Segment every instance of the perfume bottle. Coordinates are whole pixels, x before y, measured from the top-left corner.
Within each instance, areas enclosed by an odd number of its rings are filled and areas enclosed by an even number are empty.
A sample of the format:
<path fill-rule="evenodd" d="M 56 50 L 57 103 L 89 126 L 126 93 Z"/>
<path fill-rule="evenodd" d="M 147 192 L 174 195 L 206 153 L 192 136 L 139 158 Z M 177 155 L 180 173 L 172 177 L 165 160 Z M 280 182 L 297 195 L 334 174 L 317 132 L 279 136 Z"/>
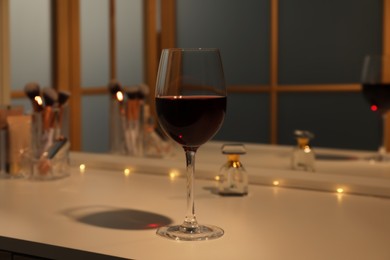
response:
<path fill-rule="evenodd" d="M 246 153 L 245 145 L 241 144 L 226 144 L 222 146 L 222 153 L 227 155 L 227 162 L 221 167 L 219 176 L 218 181 L 218 193 L 222 195 L 233 196 L 242 196 L 248 194 L 248 176 L 246 171 L 243 165 L 240 161 L 240 156 Z"/>
<path fill-rule="evenodd" d="M 291 162 L 292 169 L 295 170 L 311 171 L 314 172 L 315 170 L 315 155 L 313 150 L 310 145 L 310 140 L 314 138 L 314 134 L 308 131 L 294 130 L 294 135 L 297 141 L 297 146 L 293 150 Z"/>

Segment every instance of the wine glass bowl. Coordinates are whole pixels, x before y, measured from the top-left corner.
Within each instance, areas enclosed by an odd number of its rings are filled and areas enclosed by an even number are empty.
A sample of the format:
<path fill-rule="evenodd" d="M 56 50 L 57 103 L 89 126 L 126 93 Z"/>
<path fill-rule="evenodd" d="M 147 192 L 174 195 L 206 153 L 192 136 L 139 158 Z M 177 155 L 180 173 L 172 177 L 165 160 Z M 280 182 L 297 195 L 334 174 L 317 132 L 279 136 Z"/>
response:
<path fill-rule="evenodd" d="M 194 177 L 195 155 L 198 148 L 212 138 L 217 132 L 221 126 L 226 112 L 226 87 L 219 49 L 175 49 L 164 49 L 161 56 L 157 78 L 155 97 L 157 118 L 162 129 L 169 137 L 183 147 L 185 153 L 187 174 L 187 207 L 185 219 L 181 225 L 162 227 L 157 230 L 157 234 L 171 239 L 188 241 L 205 240 L 217 238 L 223 235 L 224 231 L 216 226 L 198 224 L 195 214 L 194 199 Z"/>
<path fill-rule="evenodd" d="M 381 115 L 382 119 L 383 126 L 385 125 L 386 119 L 386 114 L 390 109 L 390 55 L 367 55 L 364 60 L 363 64 L 362 79 L 362 92 L 364 97 L 369 104 L 371 110 Z M 373 158 L 373 160 L 378 161 L 384 161 L 386 153 L 386 136 L 383 130 L 382 144 L 379 148 L 378 155 Z"/>

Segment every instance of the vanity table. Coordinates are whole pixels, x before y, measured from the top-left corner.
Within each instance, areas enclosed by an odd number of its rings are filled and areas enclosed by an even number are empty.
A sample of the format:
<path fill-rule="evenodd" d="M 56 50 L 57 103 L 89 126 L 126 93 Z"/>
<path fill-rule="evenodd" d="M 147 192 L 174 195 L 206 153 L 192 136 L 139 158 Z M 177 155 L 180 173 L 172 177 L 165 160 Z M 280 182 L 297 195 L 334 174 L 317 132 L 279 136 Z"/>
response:
<path fill-rule="evenodd" d="M 198 150 L 195 189 L 196 211 L 199 223 L 216 225 L 224 229 L 225 233 L 220 239 L 195 242 L 179 242 L 160 237 L 155 234 L 157 226 L 182 222 L 185 212 L 185 168 L 182 150 L 167 158 L 140 158 L 103 154 L 71 153 L 71 176 L 62 179 L 50 181 L 32 181 L 24 179 L 0 180 L 0 259 L 34 259 L 38 258 L 61 259 L 277 259 L 390 259 L 390 163 L 371 163 L 364 159 L 373 153 L 367 152 L 317 149 L 316 172 L 294 171 L 290 169 L 290 156 L 292 147 L 246 144 L 247 152 L 241 159 L 249 175 L 249 195 L 241 197 L 225 197 L 217 194 L 215 177 L 226 158 L 220 151 L 222 143 L 210 142 Z"/>

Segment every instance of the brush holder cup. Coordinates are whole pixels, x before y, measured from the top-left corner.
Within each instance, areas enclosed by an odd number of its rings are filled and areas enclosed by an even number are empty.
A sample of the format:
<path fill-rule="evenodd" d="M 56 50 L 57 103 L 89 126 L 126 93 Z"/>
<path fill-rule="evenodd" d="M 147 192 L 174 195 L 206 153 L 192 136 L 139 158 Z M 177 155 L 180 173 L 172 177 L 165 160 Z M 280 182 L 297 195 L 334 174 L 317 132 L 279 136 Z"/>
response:
<path fill-rule="evenodd" d="M 69 152 L 70 148 L 70 144 L 65 135 L 68 131 L 68 107 L 66 106 L 44 110 L 43 112 L 35 112 L 32 114 L 31 127 L 31 146 L 28 148 L 20 152 L 21 174 L 28 179 L 39 180 L 50 180 L 62 178 L 68 176 L 70 173 Z"/>
<path fill-rule="evenodd" d="M 46 151 L 40 158 L 36 158 L 30 151 L 26 151 L 21 154 L 21 173 L 25 178 L 33 180 L 51 180 L 60 179 L 66 177 L 70 175 L 69 147 L 66 143 L 53 157 Z"/>

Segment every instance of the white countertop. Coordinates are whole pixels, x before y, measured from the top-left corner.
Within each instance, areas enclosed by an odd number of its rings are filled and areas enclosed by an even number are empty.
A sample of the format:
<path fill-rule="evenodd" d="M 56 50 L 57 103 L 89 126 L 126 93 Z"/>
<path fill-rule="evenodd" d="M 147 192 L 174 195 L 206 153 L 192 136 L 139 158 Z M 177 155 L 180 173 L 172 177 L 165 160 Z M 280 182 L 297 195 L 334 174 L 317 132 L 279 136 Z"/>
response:
<path fill-rule="evenodd" d="M 244 197 L 222 197 L 213 193 L 216 184 L 211 173 L 224 162 L 224 157 L 214 152 L 221 144 L 212 144 L 199 151 L 197 165 L 199 172 L 195 185 L 195 204 L 199 223 L 218 225 L 225 230 L 224 237 L 215 240 L 195 242 L 176 242 L 155 235 L 154 224 L 181 223 L 185 213 L 185 178 L 169 177 L 169 170 L 183 171 L 185 162 L 177 159 L 150 159 L 76 153 L 72 154 L 72 173 L 70 177 L 53 181 L 31 181 L 23 179 L 0 180 L 0 249 L 57 259 L 73 259 L 76 255 L 81 256 L 82 252 L 66 250 L 67 248 L 126 258 L 141 259 L 341 259 L 390 259 L 390 200 L 387 196 L 388 183 L 386 166 L 375 167 L 375 171 L 383 181 L 363 175 L 341 176 L 329 170 L 340 162 L 324 163 L 333 165 L 313 174 L 289 171 L 281 161 L 274 164 L 263 154 L 250 154 L 252 147 L 248 146 L 248 156 L 241 159 L 247 167 L 252 183 L 249 188 L 249 195 Z M 369 191 L 375 190 L 377 183 L 385 193 L 384 197 L 379 197 L 310 190 L 308 186 L 314 185 L 311 189 L 327 190 L 331 185 L 339 185 L 338 181 L 343 179 L 353 183 L 353 178 L 357 179 L 352 189 L 362 190 L 369 195 L 366 183 L 370 183 Z M 293 183 L 306 189 L 296 189 L 258 185 L 282 175 L 286 184 Z M 86 164 L 86 171 L 81 173 L 77 166 L 82 162 Z M 304 176 L 319 177 L 318 181 L 304 181 Z M 127 177 L 123 172 L 124 166 L 133 170 Z M 290 150 L 278 147 L 277 152 L 283 154 Z M 327 181 L 321 180 L 323 176 L 336 176 Z M 263 163 L 270 163 L 263 167 L 251 162 Z M 289 178 L 287 174 L 296 174 L 299 178 Z M 362 170 L 359 160 L 357 168 Z M 255 150 L 265 147 L 254 146 Z"/>

